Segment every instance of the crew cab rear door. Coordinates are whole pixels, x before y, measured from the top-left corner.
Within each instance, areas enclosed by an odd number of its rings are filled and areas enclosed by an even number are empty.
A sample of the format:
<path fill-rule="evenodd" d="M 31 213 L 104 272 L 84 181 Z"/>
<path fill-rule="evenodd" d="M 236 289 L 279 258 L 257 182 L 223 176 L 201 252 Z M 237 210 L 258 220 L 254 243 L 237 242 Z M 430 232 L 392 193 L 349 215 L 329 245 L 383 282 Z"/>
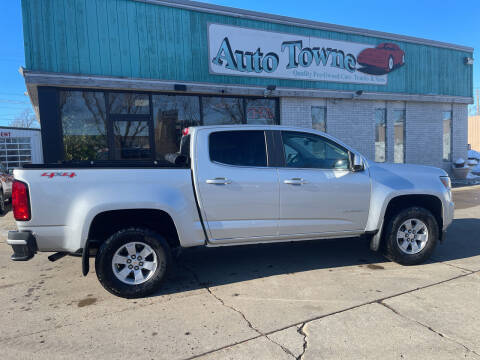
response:
<path fill-rule="evenodd" d="M 249 129 L 240 130 L 224 129 L 206 129 L 197 130 L 195 145 L 195 153 L 196 159 L 194 167 L 199 204 L 201 211 L 210 233 L 210 241 L 220 243 L 253 241 L 277 235 L 279 208 L 279 188 L 277 170 L 268 166 L 266 132 L 261 129 L 257 130 Z"/>

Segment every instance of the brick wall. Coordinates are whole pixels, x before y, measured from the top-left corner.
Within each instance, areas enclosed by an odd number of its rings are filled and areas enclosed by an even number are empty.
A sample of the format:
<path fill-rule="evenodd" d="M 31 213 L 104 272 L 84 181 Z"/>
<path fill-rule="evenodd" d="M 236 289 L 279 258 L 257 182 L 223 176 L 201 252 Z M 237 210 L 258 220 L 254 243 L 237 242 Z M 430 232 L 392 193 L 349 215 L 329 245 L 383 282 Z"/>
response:
<path fill-rule="evenodd" d="M 355 99 L 348 100 L 342 99 L 283 98 L 280 103 L 282 125 L 312 128 L 311 106 L 327 106 L 327 132 L 343 141 L 359 151 L 370 159 L 375 159 L 375 109 L 383 108 L 387 109 L 387 162 L 393 162 L 394 156 L 394 128 L 392 114 L 394 110 L 406 110 L 406 141 L 405 146 L 406 154 L 405 159 L 407 163 L 430 165 L 450 170 L 451 162 L 443 162 L 443 134 L 442 111 L 452 111 L 453 115 L 452 159 L 467 158 L 468 124 L 467 105 L 459 104 L 424 103 L 420 102 L 384 102 Z"/>
<path fill-rule="evenodd" d="M 408 102 L 406 105 L 406 163 L 426 165 L 432 165 L 438 167 L 443 167 L 443 135 L 442 108 L 441 104 L 431 103 Z"/>
<path fill-rule="evenodd" d="M 467 148 L 468 140 L 468 109 L 467 105 L 459 104 L 453 104 L 453 153 L 452 151 L 454 161 L 459 158 L 468 159 L 468 146 Z"/>

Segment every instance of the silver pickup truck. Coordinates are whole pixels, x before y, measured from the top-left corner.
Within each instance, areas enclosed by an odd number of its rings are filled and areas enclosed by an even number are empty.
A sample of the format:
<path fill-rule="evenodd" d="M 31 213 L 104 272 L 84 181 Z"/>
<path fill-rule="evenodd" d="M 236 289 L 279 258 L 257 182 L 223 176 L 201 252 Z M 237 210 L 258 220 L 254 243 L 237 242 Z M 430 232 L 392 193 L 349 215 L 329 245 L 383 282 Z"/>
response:
<path fill-rule="evenodd" d="M 49 257 L 53 261 L 67 254 L 83 256 L 83 274 L 89 273 L 89 256 L 94 256 L 97 277 L 105 289 L 116 295 L 128 298 L 147 296 L 158 289 L 170 267 L 173 250 L 197 246 L 209 247 L 333 238 L 369 237 L 372 250 L 381 250 L 390 259 L 404 265 L 420 264 L 428 258 L 452 221 L 454 205 L 447 173 L 437 168 L 411 165 L 377 164 L 367 159 L 344 143 L 326 134 L 313 130 L 274 126 L 206 126 L 185 129 L 179 153 L 168 156 L 169 163 L 131 164 L 96 163 L 61 165 L 34 165 L 14 171 L 13 208 L 18 230 L 9 232 L 7 241 L 13 248 L 12 260 L 27 261 L 38 252 L 56 252 Z"/>

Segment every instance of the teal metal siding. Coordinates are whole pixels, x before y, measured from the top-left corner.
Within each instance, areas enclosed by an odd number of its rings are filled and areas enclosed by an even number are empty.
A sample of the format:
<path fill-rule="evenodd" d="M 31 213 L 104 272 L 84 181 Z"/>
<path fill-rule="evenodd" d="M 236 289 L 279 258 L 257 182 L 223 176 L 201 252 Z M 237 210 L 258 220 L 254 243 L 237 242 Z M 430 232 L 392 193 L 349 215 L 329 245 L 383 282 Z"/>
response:
<path fill-rule="evenodd" d="M 232 84 L 244 84 L 265 86 L 271 84 L 284 87 L 329 89 L 338 90 L 359 90 L 381 92 L 472 97 L 473 67 L 464 65 L 464 57 L 473 57 L 472 53 L 438 47 L 395 41 L 406 53 L 406 65 L 389 74 L 387 86 L 287 80 L 215 75 L 209 73 L 208 60 L 207 23 L 219 23 L 287 33 L 377 45 L 387 39 L 291 26 L 206 13 L 127 0 L 22 0 L 26 65 L 28 70 L 79 74 Z"/>

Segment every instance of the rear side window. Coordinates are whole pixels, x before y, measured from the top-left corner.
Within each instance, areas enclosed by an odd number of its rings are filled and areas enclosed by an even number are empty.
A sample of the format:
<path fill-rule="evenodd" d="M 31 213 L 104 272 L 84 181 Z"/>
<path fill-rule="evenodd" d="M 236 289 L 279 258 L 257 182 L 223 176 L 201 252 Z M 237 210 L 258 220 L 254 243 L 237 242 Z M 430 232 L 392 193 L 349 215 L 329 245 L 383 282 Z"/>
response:
<path fill-rule="evenodd" d="M 264 131 L 225 131 L 223 132 L 215 132 L 210 134 L 209 143 L 209 149 L 211 161 L 229 165 L 257 167 L 267 167 L 267 157 Z"/>

